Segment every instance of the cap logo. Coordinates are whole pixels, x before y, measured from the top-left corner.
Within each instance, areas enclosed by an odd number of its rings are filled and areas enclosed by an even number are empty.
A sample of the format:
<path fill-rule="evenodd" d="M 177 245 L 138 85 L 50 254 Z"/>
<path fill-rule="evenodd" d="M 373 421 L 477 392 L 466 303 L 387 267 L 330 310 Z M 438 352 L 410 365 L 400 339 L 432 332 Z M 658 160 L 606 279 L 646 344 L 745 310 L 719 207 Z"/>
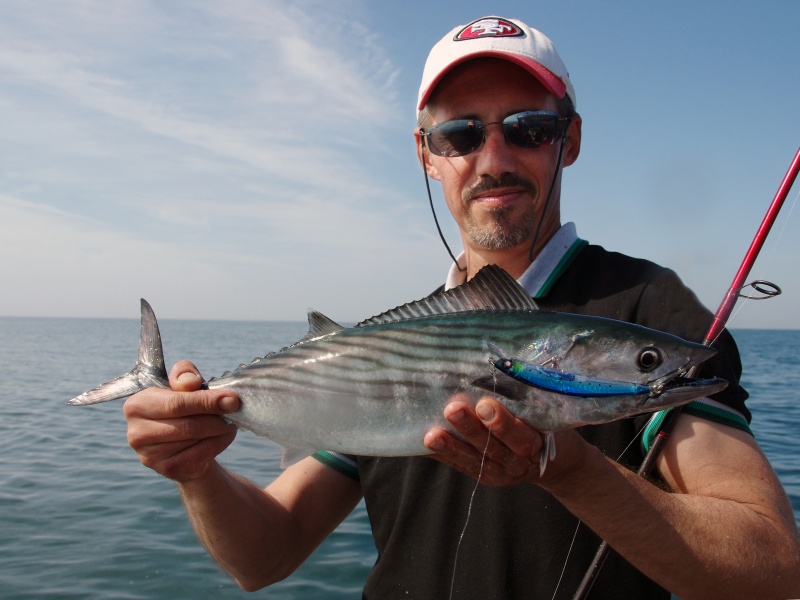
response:
<path fill-rule="evenodd" d="M 517 26 L 506 19 L 498 18 L 485 18 L 476 21 L 468 25 L 464 28 L 454 37 L 454 41 L 460 41 L 490 37 L 508 37 L 523 36 L 524 32 Z"/>

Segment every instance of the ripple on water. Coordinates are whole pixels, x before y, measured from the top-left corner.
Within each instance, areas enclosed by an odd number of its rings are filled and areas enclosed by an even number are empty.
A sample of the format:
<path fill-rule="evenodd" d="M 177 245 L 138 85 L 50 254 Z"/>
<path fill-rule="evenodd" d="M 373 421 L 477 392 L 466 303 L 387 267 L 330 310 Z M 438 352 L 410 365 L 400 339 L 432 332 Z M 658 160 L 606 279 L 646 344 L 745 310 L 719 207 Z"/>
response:
<path fill-rule="evenodd" d="M 0 319 L 0 359 L 5 375 L 0 381 L 0 579 L 3 600 L 37 598 L 202 599 L 259 597 L 240 592 L 204 552 L 189 526 L 174 485 L 142 467 L 127 443 L 121 402 L 80 409 L 63 404 L 69 398 L 133 367 L 138 339 L 138 320 Z M 800 513 L 800 445 L 796 434 L 800 419 L 800 332 L 736 332 L 744 360 L 744 384 L 750 392 L 755 434 L 788 491 L 796 516 Z M 209 376 L 300 339 L 306 330 L 304 323 L 231 323 L 166 321 L 161 324 L 168 361 L 187 355 Z M 376 555 L 363 503 L 296 574 L 268 591 L 269 599 L 321 598 L 341 600 L 357 597 Z M 265 484 L 279 473 L 280 451 L 274 443 L 242 432 L 222 457 L 223 463 L 259 484 Z"/>

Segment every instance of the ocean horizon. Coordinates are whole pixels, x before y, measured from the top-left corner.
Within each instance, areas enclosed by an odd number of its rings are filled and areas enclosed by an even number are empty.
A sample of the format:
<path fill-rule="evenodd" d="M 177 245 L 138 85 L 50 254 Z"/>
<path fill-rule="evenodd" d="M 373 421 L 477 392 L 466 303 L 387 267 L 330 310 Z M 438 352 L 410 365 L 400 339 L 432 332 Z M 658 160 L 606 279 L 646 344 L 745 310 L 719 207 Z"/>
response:
<path fill-rule="evenodd" d="M 362 503 L 297 572 L 284 581 L 256 594 L 243 593 L 210 559 L 190 528 L 174 485 L 141 465 L 126 440 L 126 425 L 120 401 L 89 407 L 68 407 L 64 401 L 133 367 L 138 346 L 139 320 L 47 317 L 0 317 L 0 363 L 5 374 L 0 383 L 0 592 L 3 599 L 42 598 L 286 598 L 357 599 L 376 554 Z M 790 497 L 796 520 L 800 520 L 800 444 L 795 434 L 800 421 L 800 330 L 734 329 L 744 365 L 743 384 L 751 394 L 752 429 Z M 168 366 L 183 357 L 194 361 L 207 378 L 290 344 L 304 336 L 308 326 L 304 322 L 189 320 L 165 319 L 159 321 Z M 280 473 L 280 447 L 268 440 L 241 431 L 233 445 L 219 457 L 225 466 L 263 486 Z M 570 598 L 574 590 L 559 590 L 559 597 Z"/>

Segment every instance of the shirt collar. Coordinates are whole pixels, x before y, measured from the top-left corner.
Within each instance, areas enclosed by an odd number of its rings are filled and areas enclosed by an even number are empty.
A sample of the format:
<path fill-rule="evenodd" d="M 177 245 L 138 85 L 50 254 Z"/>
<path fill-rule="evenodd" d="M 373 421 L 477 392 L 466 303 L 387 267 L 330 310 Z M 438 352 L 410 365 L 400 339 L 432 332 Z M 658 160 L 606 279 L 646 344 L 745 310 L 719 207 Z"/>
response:
<path fill-rule="evenodd" d="M 518 281 L 534 299 L 546 296 L 554 283 L 566 269 L 576 255 L 587 243 L 577 236 L 575 224 L 571 222 L 566 222 L 547 243 Z M 454 263 L 450 268 L 444 289 L 450 289 L 466 282 L 466 270 L 460 272 Z M 463 251 L 457 258 L 458 267 L 465 269 L 466 265 L 465 255 Z"/>

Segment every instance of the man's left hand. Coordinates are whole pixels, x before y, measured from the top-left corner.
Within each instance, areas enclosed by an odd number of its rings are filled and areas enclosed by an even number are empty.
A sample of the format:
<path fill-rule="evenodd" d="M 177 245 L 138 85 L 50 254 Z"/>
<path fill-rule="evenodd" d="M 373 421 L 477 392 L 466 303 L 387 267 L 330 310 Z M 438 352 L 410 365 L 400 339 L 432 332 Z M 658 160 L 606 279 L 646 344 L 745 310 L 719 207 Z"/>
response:
<path fill-rule="evenodd" d="M 490 396 L 481 398 L 476 404 L 465 394 L 453 396 L 444 411 L 444 415 L 459 437 L 439 428 L 433 429 L 426 434 L 424 441 L 426 447 L 435 452 L 433 458 L 491 486 L 502 486 L 523 483 L 537 483 L 564 474 L 578 465 L 586 443 L 574 430 L 559 432 L 556 436 L 557 459 L 548 462 L 544 475 L 540 478 L 540 454 L 544 447 L 544 436 L 509 412 L 498 400 Z"/>

